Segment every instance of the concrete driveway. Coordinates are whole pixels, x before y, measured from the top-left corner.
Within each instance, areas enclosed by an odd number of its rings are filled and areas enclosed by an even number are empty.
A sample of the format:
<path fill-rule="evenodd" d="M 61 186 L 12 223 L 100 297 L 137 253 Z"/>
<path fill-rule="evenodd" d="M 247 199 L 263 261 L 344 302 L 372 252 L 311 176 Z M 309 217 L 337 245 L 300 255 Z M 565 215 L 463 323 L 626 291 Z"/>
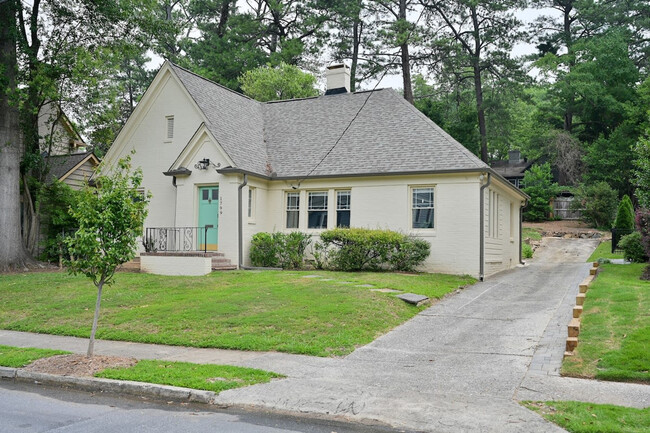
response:
<path fill-rule="evenodd" d="M 585 381 L 569 383 L 558 375 L 564 348 L 566 328 L 580 281 L 588 274 L 590 266 L 584 262 L 596 246 L 597 240 L 549 239 L 544 241 L 536 259 L 526 266 L 492 277 L 438 303 L 389 333 L 342 359 L 323 359 L 276 354 L 249 360 L 241 364 L 285 373 L 290 378 L 269 384 L 224 392 L 218 397 L 223 404 L 255 405 L 277 410 L 298 411 L 342 416 L 355 420 L 372 420 L 408 429 L 442 432 L 482 431 L 519 432 L 524 431 L 545 432 L 564 431 L 516 403 L 520 398 L 543 399 L 560 397 L 569 391 L 584 392 Z M 607 383 L 604 388 L 591 391 L 607 400 L 621 393 L 619 403 L 630 404 L 632 399 L 650 400 L 647 388 L 641 385 L 631 393 L 625 385 L 617 392 Z"/>

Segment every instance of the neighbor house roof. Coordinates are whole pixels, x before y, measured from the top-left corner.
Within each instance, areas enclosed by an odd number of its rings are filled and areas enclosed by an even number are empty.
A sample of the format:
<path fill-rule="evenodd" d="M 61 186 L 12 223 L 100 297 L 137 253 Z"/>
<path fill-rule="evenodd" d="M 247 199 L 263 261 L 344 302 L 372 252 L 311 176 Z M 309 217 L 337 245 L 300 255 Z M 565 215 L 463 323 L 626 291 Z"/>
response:
<path fill-rule="evenodd" d="M 47 182 L 49 183 L 59 179 L 63 179 L 73 171 L 88 160 L 94 160 L 92 161 L 98 165 L 99 161 L 91 151 L 82 153 L 63 155 L 53 155 L 49 156 L 48 165 L 49 163 L 49 170 Z"/>
<path fill-rule="evenodd" d="M 499 161 L 494 161 L 490 164 L 494 171 L 507 179 L 514 178 L 524 178 L 525 172 L 533 163 L 532 161 L 526 161 L 514 162 L 506 160 L 497 160 Z"/>
<path fill-rule="evenodd" d="M 261 175 L 282 178 L 297 178 L 311 176 L 329 176 L 429 172 L 451 172 L 490 169 L 487 165 L 450 136 L 391 88 L 365 92 L 349 93 L 283 101 L 260 103 L 190 72 L 171 63 L 173 70 L 208 120 L 207 127 L 238 169 Z"/>

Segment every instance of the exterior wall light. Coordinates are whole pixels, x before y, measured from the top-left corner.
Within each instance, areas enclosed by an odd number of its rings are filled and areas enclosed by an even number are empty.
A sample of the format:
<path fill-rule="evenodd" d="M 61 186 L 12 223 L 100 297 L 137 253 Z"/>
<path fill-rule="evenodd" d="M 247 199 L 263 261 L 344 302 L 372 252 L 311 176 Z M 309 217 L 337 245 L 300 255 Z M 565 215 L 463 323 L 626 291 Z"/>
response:
<path fill-rule="evenodd" d="M 216 164 L 212 162 L 207 158 L 204 158 L 196 163 L 193 167 L 199 170 L 204 170 L 209 169 L 207 168 L 211 166 L 217 169 L 222 165 L 219 163 Z"/>

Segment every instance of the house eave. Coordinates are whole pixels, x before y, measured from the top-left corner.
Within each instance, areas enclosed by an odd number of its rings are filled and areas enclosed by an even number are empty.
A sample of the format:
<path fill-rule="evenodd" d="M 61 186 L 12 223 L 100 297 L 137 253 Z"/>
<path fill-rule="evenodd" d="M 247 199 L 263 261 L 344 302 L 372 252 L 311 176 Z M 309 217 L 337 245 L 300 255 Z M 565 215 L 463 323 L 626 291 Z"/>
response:
<path fill-rule="evenodd" d="M 167 176 L 182 177 L 191 175 L 192 171 L 184 167 L 180 167 L 180 168 L 167 171 L 163 172 L 164 175 Z"/>
<path fill-rule="evenodd" d="M 429 170 L 419 171 L 372 172 L 362 173 L 334 174 L 311 175 L 307 177 L 303 176 L 274 176 L 264 175 L 235 167 L 226 167 L 216 171 L 221 174 L 245 174 L 268 180 L 293 181 L 298 180 L 340 178 L 351 178 L 381 176 L 398 176 L 421 175 L 453 174 L 470 173 L 480 174 L 489 172 L 498 178 L 509 188 L 526 199 L 530 198 L 525 193 L 514 186 L 502 176 L 489 167 L 482 167 L 462 169 Z"/>

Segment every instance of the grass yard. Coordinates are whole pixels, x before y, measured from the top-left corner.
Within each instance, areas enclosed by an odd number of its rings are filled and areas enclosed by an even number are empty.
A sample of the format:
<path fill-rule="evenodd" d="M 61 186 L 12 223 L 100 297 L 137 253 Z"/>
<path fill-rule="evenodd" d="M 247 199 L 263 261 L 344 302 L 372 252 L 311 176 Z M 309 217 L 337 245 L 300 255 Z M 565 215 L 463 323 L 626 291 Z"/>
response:
<path fill-rule="evenodd" d="M 650 383 L 650 296 L 650 282 L 640 280 L 639 277 L 647 264 L 635 264 L 625 265 L 603 264 L 598 276 L 591 285 L 586 296 L 578 345 L 574 356 L 564 358 L 562 373 L 566 375 L 616 381 L 625 381 Z"/>
<path fill-rule="evenodd" d="M 26 348 L 21 348 L 17 347 L 0 345 L 0 366 L 18 368 L 20 368 L 30 364 L 37 359 L 58 355 L 69 354 L 70 352 L 46 349 Z"/>
<path fill-rule="evenodd" d="M 409 305 L 388 293 L 374 292 L 369 288 L 389 288 L 439 298 L 461 286 L 473 283 L 474 278 L 436 274 L 350 273 L 316 271 L 308 272 L 266 271 L 213 272 L 205 277 L 176 277 L 123 273 L 118 275 L 116 284 L 104 290 L 97 338 L 105 339 L 201 347 L 265 351 L 269 350 L 320 356 L 344 355 L 369 342 L 415 315 L 423 308 Z M 84 337 L 89 337 L 97 289 L 87 279 L 58 272 L 1 275 L 0 284 L 0 328 L 4 329 Z"/>
<path fill-rule="evenodd" d="M 219 392 L 231 389 L 262 383 L 266 383 L 275 378 L 281 378 L 285 376 L 267 371 L 249 368 L 231 366 L 150 360 L 141 360 L 133 367 L 117 369 L 106 369 L 94 375 L 96 377 L 152 383 Z"/>
<path fill-rule="evenodd" d="M 605 241 L 600 243 L 596 249 L 591 255 L 587 261 L 588 262 L 592 262 L 596 261 L 600 258 L 611 259 L 623 259 L 624 257 L 622 253 L 611 253 L 612 243 L 610 239 L 609 241 Z"/>
<path fill-rule="evenodd" d="M 527 227 L 523 227 L 525 228 L 522 228 L 522 239 L 530 238 L 532 240 L 541 240 L 542 238 L 541 232 L 540 229 Z"/>
<path fill-rule="evenodd" d="M 650 431 L 650 408 L 639 409 L 610 405 L 606 405 L 568 401 L 550 401 L 548 402 L 522 402 L 526 407 L 539 413 L 548 420 L 557 424 L 571 433 L 594 433 L 598 432 L 619 433 L 644 433 Z"/>

